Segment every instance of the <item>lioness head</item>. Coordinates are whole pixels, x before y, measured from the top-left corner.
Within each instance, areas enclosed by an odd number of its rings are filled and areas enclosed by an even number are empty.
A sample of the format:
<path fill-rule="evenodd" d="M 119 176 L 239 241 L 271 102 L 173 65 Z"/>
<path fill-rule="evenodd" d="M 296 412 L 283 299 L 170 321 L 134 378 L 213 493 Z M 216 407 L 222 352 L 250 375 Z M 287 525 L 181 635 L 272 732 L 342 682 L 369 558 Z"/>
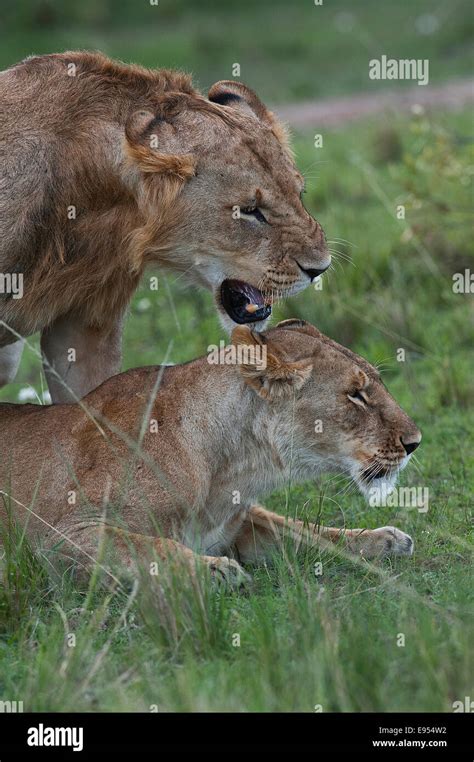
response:
<path fill-rule="evenodd" d="M 166 93 L 159 97 L 153 112 L 141 111 L 131 114 L 126 127 L 126 151 L 140 182 L 139 200 L 146 215 L 147 224 L 136 233 L 135 242 L 147 259 L 158 259 L 164 265 L 179 270 L 214 293 L 216 303 L 227 327 L 245 323 L 263 327 L 275 299 L 297 293 L 330 266 L 330 258 L 322 229 L 306 210 L 301 199 L 304 182 L 292 159 L 283 128 L 249 88 L 237 82 L 219 82 L 210 89 L 208 99 L 193 93 Z"/>
<path fill-rule="evenodd" d="M 286 426 L 274 432 L 277 448 L 290 447 L 294 472 L 308 478 L 319 471 L 345 472 L 354 479 L 362 493 L 377 502 L 377 497 L 392 491 L 398 474 L 407 464 L 411 455 L 421 442 L 421 432 L 390 395 L 375 368 L 362 358 L 328 338 L 307 322 L 287 319 L 266 333 L 257 334 L 247 326 L 238 327 L 233 331 L 232 342 L 238 348 L 251 347 L 260 350 L 246 355 L 239 368 L 247 383 L 276 410 L 287 410 Z"/>

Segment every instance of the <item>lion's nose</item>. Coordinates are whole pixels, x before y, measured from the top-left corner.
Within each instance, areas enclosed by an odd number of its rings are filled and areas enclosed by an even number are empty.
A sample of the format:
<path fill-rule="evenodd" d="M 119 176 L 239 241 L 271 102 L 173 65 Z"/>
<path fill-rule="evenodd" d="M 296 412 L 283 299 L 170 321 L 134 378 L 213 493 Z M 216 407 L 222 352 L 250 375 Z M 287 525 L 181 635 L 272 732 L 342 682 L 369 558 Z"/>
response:
<path fill-rule="evenodd" d="M 410 436 L 404 437 L 406 438 L 401 437 L 401 442 L 404 448 L 407 455 L 410 455 L 419 445 L 421 441 L 421 433 L 418 432 L 415 436 L 409 437 Z"/>
<path fill-rule="evenodd" d="M 318 277 L 328 269 L 329 265 L 329 263 L 324 267 L 320 269 L 310 268 L 306 268 L 297 263 L 301 270 L 306 274 L 307 274 L 311 281 Z"/>

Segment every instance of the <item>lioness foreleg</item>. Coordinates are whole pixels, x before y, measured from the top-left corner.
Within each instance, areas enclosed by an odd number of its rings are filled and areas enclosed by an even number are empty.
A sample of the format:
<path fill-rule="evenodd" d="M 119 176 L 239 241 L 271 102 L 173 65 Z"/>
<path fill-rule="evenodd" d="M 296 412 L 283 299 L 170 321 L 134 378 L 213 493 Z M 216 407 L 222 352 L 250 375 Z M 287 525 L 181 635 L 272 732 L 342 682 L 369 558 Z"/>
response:
<path fill-rule="evenodd" d="M 407 534 L 393 527 L 388 526 L 372 530 L 366 529 L 340 529 L 322 526 L 297 520 L 289 519 L 269 511 L 260 506 L 252 506 L 235 541 L 235 546 L 242 561 L 259 561 L 268 558 L 281 544 L 283 538 L 291 538 L 297 549 L 303 545 L 313 547 L 318 545 L 323 547 L 329 543 L 339 543 L 350 552 L 369 558 L 390 555 L 411 555 L 413 551 L 413 541 Z"/>
<path fill-rule="evenodd" d="M 250 578 L 235 560 L 223 557 L 198 554 L 181 543 L 169 538 L 154 537 L 126 531 L 116 527 L 85 522 L 71 529 L 61 529 L 61 535 L 52 535 L 49 545 L 55 547 L 60 555 L 73 560 L 79 566 L 81 578 L 88 577 L 95 564 L 99 564 L 103 572 L 110 577 L 115 578 L 120 577 L 122 571 L 135 576 L 141 571 L 151 571 L 153 561 L 163 562 L 163 568 L 180 572 L 184 571 L 194 577 L 199 567 L 208 569 L 212 577 L 219 581 L 223 580 L 230 584 L 240 584 Z"/>
<path fill-rule="evenodd" d="M 53 403 L 72 402 L 83 397 L 113 375 L 120 371 L 122 352 L 122 318 L 118 319 L 112 327 L 102 328 L 88 326 L 82 319 L 74 315 L 65 315 L 54 322 L 41 333 L 41 349 L 45 358 L 44 369 Z"/>

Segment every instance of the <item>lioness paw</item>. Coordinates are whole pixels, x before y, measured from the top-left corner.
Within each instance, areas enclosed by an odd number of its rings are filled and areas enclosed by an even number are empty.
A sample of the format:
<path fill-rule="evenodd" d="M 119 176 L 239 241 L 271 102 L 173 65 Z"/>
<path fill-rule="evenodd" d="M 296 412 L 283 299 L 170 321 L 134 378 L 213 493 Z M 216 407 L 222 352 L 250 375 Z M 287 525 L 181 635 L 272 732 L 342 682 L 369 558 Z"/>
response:
<path fill-rule="evenodd" d="M 390 556 L 388 555 L 405 556 L 412 556 L 414 544 L 412 539 L 409 535 L 393 526 L 387 526 L 372 530 L 376 540 L 375 544 L 379 548 L 375 555 Z"/>
<path fill-rule="evenodd" d="M 350 551 L 365 558 L 379 558 L 389 556 L 411 556 L 413 552 L 413 540 L 409 535 L 392 526 L 387 526 L 371 530 L 367 529 L 355 530 L 348 530 L 346 536 L 348 540 L 348 547 Z"/>

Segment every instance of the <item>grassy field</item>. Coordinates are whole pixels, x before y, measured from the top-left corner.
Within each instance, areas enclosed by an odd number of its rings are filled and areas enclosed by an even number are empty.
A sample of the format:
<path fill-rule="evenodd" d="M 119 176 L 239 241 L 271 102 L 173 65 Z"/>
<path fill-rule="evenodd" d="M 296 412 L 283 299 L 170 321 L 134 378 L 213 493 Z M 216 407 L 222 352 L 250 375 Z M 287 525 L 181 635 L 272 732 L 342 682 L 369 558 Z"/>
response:
<path fill-rule="evenodd" d="M 474 266 L 469 218 L 473 167 L 471 114 L 395 115 L 324 133 L 324 148 L 315 149 L 311 133 L 295 135 L 296 161 L 307 177 L 306 203 L 325 228 L 336 258 L 321 291 L 310 290 L 278 307 L 274 318 L 303 317 L 383 368 L 385 383 L 423 431 L 422 445 L 400 484 L 429 489 L 429 508 L 370 508 L 346 480 L 324 480 L 298 487 L 291 484 L 264 502 L 281 514 L 305 516 L 336 526 L 397 526 L 411 534 L 416 544 L 413 558 L 371 563 L 313 550 L 295 559 L 289 548 L 275 556 L 274 564 L 255 570 L 252 588 L 245 593 L 215 592 L 203 579 L 198 589 L 174 579 L 161 596 L 128 589 L 106 592 L 93 581 L 88 591 L 79 591 L 69 578 L 51 578 L 47 558 L 33 551 L 14 530 L 6 541 L 0 597 L 0 700 L 23 700 L 25 711 L 375 711 L 452 711 L 453 702 L 472 695 L 473 589 L 472 571 L 473 429 L 472 294 L 453 294 L 453 274 Z M 474 19 L 467 0 L 433 4 L 432 0 L 413 0 L 409 3 L 331 0 L 316 8 L 311 0 L 220 1 L 159 0 L 158 6 L 126 0 L 88 0 L 66 4 L 57 0 L 3 0 L 0 30 L 0 68 L 8 66 L 27 55 L 76 48 L 99 48 L 110 55 L 151 66 L 176 66 L 193 72 L 201 87 L 232 76 L 232 63 L 241 63 L 241 78 L 272 104 L 388 87 L 368 79 L 368 59 L 385 54 L 399 58 L 429 58 L 432 84 L 473 73 L 469 44 Z M 124 368 L 170 360 L 179 363 L 206 352 L 207 346 L 223 337 L 210 296 L 187 288 L 182 279 L 160 275 L 159 292 L 150 291 L 146 278 L 132 303 L 125 336 Z M 15 383 L 0 391 L 0 400 L 42 399 L 45 385 L 37 355 L 37 337 L 32 337 Z M 397 219 L 397 206 L 405 206 L 405 219 Z M 398 349 L 405 349 L 405 362 L 396 361 Z"/>
<path fill-rule="evenodd" d="M 326 480 L 298 487 L 291 485 L 265 502 L 280 513 L 319 518 L 324 524 L 373 527 L 394 524 L 414 536 L 414 558 L 372 563 L 313 551 L 295 559 L 289 550 L 276 556 L 274 565 L 257 569 L 249 593 L 214 592 L 203 580 L 201 594 L 180 582 L 155 599 L 142 590 L 134 597 L 126 590 L 108 594 L 93 585 L 87 593 L 78 592 L 67 578 L 51 581 L 46 561 L 13 536 L 5 558 L 6 574 L 0 597 L 0 697 L 23 700 L 25 710 L 238 711 L 452 711 L 452 703 L 472 694 L 472 527 L 469 514 L 474 490 L 472 467 L 473 435 L 472 294 L 453 294 L 453 274 L 473 266 L 472 239 L 468 221 L 473 162 L 469 141 L 472 123 L 469 113 L 393 117 L 324 134 L 324 148 L 314 149 L 311 134 L 296 136 L 297 165 L 308 175 L 307 206 L 318 216 L 339 255 L 320 292 L 310 290 L 278 308 L 276 317 L 303 317 L 384 368 L 385 383 L 423 431 L 423 441 L 415 462 L 404 472 L 401 484 L 430 489 L 427 513 L 411 508 L 369 508 L 346 480 Z M 132 305 L 126 331 L 124 367 L 161 362 L 170 346 L 170 360 L 180 362 L 205 352 L 208 345 L 223 337 L 209 296 L 186 289 L 181 279 L 161 277 L 159 292 L 150 292 L 146 278 Z M 41 394 L 39 359 L 26 351 L 17 383 L 2 391 L 1 398 L 15 400 L 30 385 Z M 399 204 L 405 205 L 405 220 L 396 219 Z M 405 362 L 395 360 L 399 348 L 405 349 Z M 315 575 L 315 563 L 321 561 L 323 574 Z M 71 647 L 69 633 L 77 637 Z"/>

